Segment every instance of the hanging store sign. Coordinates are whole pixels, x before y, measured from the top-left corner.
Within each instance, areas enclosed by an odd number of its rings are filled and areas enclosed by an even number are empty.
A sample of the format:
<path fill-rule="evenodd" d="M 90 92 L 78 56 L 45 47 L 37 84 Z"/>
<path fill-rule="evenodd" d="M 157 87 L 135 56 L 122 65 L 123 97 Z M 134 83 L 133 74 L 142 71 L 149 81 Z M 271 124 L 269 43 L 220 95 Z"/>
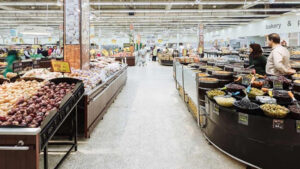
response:
<path fill-rule="evenodd" d="M 292 14 L 288 15 L 282 15 L 281 17 L 275 18 L 270 18 L 259 21 L 254 22 L 256 21 L 250 23 L 246 25 L 237 26 L 205 34 L 205 36 L 208 41 L 211 40 L 228 38 L 231 39 L 236 39 L 240 37 L 253 36 L 263 36 L 267 35 L 271 33 L 289 33 L 300 32 L 300 15 Z"/>

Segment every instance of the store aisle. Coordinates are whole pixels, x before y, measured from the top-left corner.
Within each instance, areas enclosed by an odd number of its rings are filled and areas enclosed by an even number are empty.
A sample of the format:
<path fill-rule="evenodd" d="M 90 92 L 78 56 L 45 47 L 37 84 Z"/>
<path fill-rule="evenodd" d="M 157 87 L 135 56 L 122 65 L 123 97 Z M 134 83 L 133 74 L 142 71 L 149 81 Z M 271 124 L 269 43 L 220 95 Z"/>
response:
<path fill-rule="evenodd" d="M 165 67 L 161 66 L 156 63 L 151 63 L 144 67 L 137 67 L 129 68 L 128 73 L 128 80 L 127 84 L 107 113 L 92 134 L 90 139 L 81 141 L 79 145 L 79 151 L 70 155 L 63 164 L 61 168 L 68 169 L 236 169 L 245 168 L 245 166 L 227 157 L 211 146 L 207 144 L 194 120 L 176 91 L 174 81 L 172 75 L 172 67 Z"/>

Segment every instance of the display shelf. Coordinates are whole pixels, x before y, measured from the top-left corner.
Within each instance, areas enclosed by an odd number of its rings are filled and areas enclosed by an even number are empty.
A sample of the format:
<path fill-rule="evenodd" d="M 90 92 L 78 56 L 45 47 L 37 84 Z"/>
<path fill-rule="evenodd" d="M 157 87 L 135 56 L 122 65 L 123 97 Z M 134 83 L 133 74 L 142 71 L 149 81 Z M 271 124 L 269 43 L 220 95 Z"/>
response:
<path fill-rule="evenodd" d="M 55 144 L 66 145 L 72 145 L 66 152 L 62 159 L 58 162 L 57 167 L 63 162 L 66 157 L 73 149 L 77 152 L 77 106 L 84 93 L 83 83 L 77 79 L 61 78 L 59 79 L 53 79 L 53 83 L 64 82 L 68 82 L 72 81 L 77 83 L 74 90 L 70 93 L 65 96 L 58 110 L 52 112 L 45 118 L 40 127 L 36 128 L 20 128 L 0 127 L 0 162 L 2 166 L 6 166 L 6 168 L 31 169 L 43 168 L 39 164 L 39 154 L 43 151 L 44 159 L 44 168 L 47 169 L 48 167 L 48 145 L 55 145 L 50 141 L 56 133 L 65 122 L 68 117 L 71 117 L 73 124 L 70 128 L 71 133 L 68 133 L 72 136 L 73 142 L 67 142 L 55 141 Z M 15 158 L 16 156 L 20 157 L 18 162 L 15 162 Z"/>
<path fill-rule="evenodd" d="M 214 101 L 205 96 L 205 101 L 200 105 L 200 94 L 204 93 L 200 91 L 198 79 L 198 72 L 195 79 L 192 67 L 180 65 L 178 62 L 174 62 L 174 68 L 175 80 L 180 96 L 184 96 L 183 99 L 192 115 L 197 121 L 208 142 L 227 155 L 243 163 L 248 166 L 255 168 L 278 169 L 284 168 L 295 169 L 297 168 L 297 156 L 300 152 L 300 121 L 288 116 L 282 119 L 272 118 L 265 115 L 261 109 L 256 109 L 254 114 L 247 110 L 238 109 L 233 106 L 227 108 L 219 105 Z M 193 101 L 196 93 L 196 102 Z"/>
<path fill-rule="evenodd" d="M 114 57 L 116 61 L 123 62 L 123 63 L 127 63 L 128 66 L 135 66 L 136 65 L 136 61 L 135 56 L 127 56 L 125 57 Z"/>
<path fill-rule="evenodd" d="M 79 124 L 79 133 L 84 135 L 87 138 L 89 138 L 93 130 L 102 118 L 109 107 L 120 92 L 123 87 L 126 83 L 127 79 L 127 68 L 126 66 L 121 69 L 121 70 L 117 72 L 104 82 L 90 91 L 86 93 L 85 93 L 83 98 L 80 102 L 80 109 L 82 113 L 78 114 Z"/>
<path fill-rule="evenodd" d="M 216 114 L 212 109 L 216 103 L 209 99 L 206 104 L 208 104 L 209 110 L 206 115 L 206 125 L 202 129 L 209 141 L 211 142 L 220 149 L 240 161 L 255 168 L 278 169 L 286 168 L 293 169 L 298 168 L 298 155 L 300 152 L 300 146 L 299 139 L 300 141 L 299 127 L 298 129 L 299 124 L 298 120 L 286 119 L 275 119 L 263 116 L 243 113 L 231 108 L 226 108 L 219 106 L 219 110 Z"/>

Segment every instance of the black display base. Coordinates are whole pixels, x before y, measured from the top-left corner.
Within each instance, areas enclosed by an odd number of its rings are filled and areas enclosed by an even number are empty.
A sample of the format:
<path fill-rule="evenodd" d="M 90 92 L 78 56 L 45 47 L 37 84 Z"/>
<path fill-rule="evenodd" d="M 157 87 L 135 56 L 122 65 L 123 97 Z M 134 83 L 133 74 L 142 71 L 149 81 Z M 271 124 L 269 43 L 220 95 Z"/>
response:
<path fill-rule="evenodd" d="M 228 155 L 242 162 L 251 167 L 269 169 L 299 169 L 300 139 L 299 122 L 291 119 L 274 119 L 259 115 L 246 114 L 238 112 L 234 109 L 225 108 L 220 106 L 215 108 L 215 102 L 209 100 L 209 110 L 205 127 L 202 129 L 209 142 Z"/>

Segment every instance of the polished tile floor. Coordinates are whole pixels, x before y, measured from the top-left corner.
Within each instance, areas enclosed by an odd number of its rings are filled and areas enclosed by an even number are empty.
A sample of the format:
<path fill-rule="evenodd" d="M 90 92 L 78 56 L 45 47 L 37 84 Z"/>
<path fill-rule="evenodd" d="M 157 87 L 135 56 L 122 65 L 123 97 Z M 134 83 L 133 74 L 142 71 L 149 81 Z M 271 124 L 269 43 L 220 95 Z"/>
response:
<path fill-rule="evenodd" d="M 79 150 L 68 157 L 61 167 L 64 169 L 240 169 L 245 168 L 245 166 L 221 153 L 206 142 L 199 128 L 179 96 L 175 86 L 172 74 L 172 67 L 167 67 L 161 66 L 156 63 L 150 63 L 145 67 L 130 67 L 128 70 L 128 79 L 127 84 L 122 91 L 95 130 L 92 134 L 90 139 L 81 140 L 79 144 Z M 49 164 L 53 165 L 54 161 L 59 155 L 55 154 L 50 156 Z"/>

